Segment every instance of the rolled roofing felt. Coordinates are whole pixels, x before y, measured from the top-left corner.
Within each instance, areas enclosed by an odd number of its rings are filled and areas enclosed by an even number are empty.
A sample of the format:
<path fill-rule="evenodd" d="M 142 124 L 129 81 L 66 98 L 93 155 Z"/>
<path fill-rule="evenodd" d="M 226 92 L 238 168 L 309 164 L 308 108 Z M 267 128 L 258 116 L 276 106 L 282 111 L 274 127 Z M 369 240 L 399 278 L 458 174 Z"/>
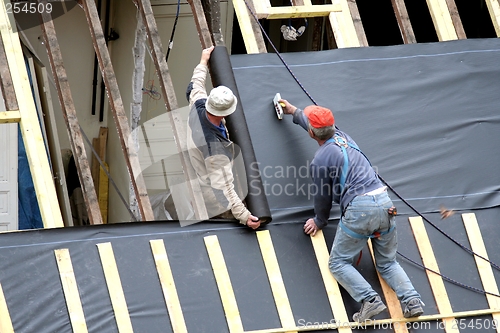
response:
<path fill-rule="evenodd" d="M 266 195 L 263 186 L 259 168 L 254 167 L 257 163 L 255 154 L 247 124 L 237 87 L 228 52 L 225 46 L 216 46 L 212 52 L 209 63 L 213 86 L 223 85 L 231 89 L 238 99 L 238 103 L 235 112 L 226 118 L 226 123 L 230 137 L 240 148 L 245 166 L 246 178 L 248 185 L 248 194 L 245 200 L 248 208 L 253 215 L 259 217 L 263 224 L 271 221 L 272 217 Z"/>

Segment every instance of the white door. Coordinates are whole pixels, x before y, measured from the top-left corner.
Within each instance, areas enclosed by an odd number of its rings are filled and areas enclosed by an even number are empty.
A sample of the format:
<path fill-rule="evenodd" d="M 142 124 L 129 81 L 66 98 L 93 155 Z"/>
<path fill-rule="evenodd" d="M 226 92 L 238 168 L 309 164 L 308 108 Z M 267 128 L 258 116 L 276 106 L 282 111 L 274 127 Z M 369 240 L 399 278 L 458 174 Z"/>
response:
<path fill-rule="evenodd" d="M 18 198 L 17 188 L 18 143 L 17 130 L 18 124 L 0 124 L 0 231 L 18 230 Z M 2 97 L 0 93 L 0 111 L 4 111 L 5 109 Z"/>

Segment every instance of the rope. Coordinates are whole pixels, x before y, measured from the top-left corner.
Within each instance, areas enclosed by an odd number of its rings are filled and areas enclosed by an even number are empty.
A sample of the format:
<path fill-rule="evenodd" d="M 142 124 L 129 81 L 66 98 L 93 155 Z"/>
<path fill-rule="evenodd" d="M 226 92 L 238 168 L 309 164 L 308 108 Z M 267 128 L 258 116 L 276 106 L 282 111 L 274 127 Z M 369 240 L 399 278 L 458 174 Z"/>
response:
<path fill-rule="evenodd" d="M 404 203 L 424 220 L 449 239 L 471 255 L 476 256 L 488 262 L 493 267 L 498 270 L 500 270 L 500 266 L 499 266 L 490 260 L 476 253 L 459 242 L 445 232 L 433 223 L 417 210 L 406 200 L 400 195 L 377 173 L 377 175 L 382 182 Z M 259 26 L 263 34 L 281 61 L 294 79 L 300 87 L 309 98 L 313 104 L 318 105 L 309 93 L 297 78 L 274 45 L 253 11 L 246 0 L 243 0 L 250 13 Z M 402 257 L 412 262 L 423 269 L 428 270 L 440 276 L 444 279 L 461 287 L 481 293 L 500 297 L 500 295 L 493 294 L 480 289 L 479 289 L 463 284 L 443 275 L 415 262 L 407 257 L 398 252 Z"/>

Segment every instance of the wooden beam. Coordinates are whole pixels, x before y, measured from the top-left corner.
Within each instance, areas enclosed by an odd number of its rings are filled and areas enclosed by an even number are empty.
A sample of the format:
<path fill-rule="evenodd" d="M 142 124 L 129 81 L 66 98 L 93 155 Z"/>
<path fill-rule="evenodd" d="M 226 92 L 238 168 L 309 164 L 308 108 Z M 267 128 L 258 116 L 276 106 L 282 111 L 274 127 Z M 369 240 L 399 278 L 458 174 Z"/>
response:
<path fill-rule="evenodd" d="M 166 251 L 163 239 L 157 239 L 155 240 L 150 240 L 150 245 L 155 262 L 163 293 L 172 327 L 174 333 L 187 333 L 187 329 L 185 321 L 173 276 Z"/>
<path fill-rule="evenodd" d="M 446 0 L 427 0 L 428 7 L 439 39 L 439 41 L 455 40 L 459 38 L 458 37 L 454 27 L 452 18 L 447 6 Z"/>
<path fill-rule="evenodd" d="M 203 49 L 211 47 L 213 44 L 211 35 L 210 30 L 207 23 L 204 11 L 202 4 L 200 0 L 188 0 L 189 4 L 190 4 L 200 40 L 202 48 Z"/>
<path fill-rule="evenodd" d="M 133 333 L 133 330 L 129 313 L 119 273 L 111 243 L 107 242 L 108 243 L 102 243 L 96 244 L 99 254 L 107 286 L 119 333 Z"/>
<path fill-rule="evenodd" d="M 53 172 L 58 196 L 65 226 L 74 226 L 73 221 L 70 202 L 66 180 L 66 175 L 63 162 L 63 155 L 60 144 L 56 123 L 56 118 L 59 116 L 54 113 L 54 104 L 51 93 L 49 75 L 50 68 L 48 69 L 37 59 L 35 59 L 35 63 L 36 77 L 42 87 L 42 90 L 40 95 L 43 111 L 43 117 L 45 121 L 47 132 L 50 138 L 48 143 L 51 154 Z"/>
<path fill-rule="evenodd" d="M 198 179 L 190 162 L 186 141 L 187 137 L 185 126 L 185 122 L 177 112 L 170 112 L 178 108 L 175 92 L 169 71 L 162 48 L 162 43 L 159 34 L 153 11 L 149 0 L 135 0 L 142 17 L 147 32 L 147 36 L 151 54 L 159 80 L 164 101 L 168 112 L 167 112 L 177 146 L 187 185 L 195 214 L 197 218 L 203 220 L 208 218 L 208 216 L 199 184 Z"/>
<path fill-rule="evenodd" d="M 2 287 L 1 283 L 0 285 L 0 333 L 14 333 L 14 331 L 7 304 L 4 293 Z"/>
<path fill-rule="evenodd" d="M 77 117 L 76 110 L 63 61 L 62 55 L 51 15 L 44 11 L 40 14 L 42 21 L 41 27 L 45 42 L 48 57 L 58 95 L 68 134 L 82 191 L 88 214 L 90 224 L 102 224 L 102 220 L 98 203 L 98 200 L 91 173 L 81 132 Z M 39 0 L 39 3 L 46 5 L 46 0 Z"/>
<path fill-rule="evenodd" d="M 91 173 L 95 190 L 97 192 L 98 192 L 99 186 L 100 166 L 99 161 L 98 163 L 97 157 L 95 153 L 92 153 L 91 164 Z M 99 150 L 99 139 L 97 138 L 93 138 L 92 141 L 92 146 L 97 153 Z"/>
<path fill-rule="evenodd" d="M 433 327 L 436 321 L 445 319 L 447 315 L 439 314 L 432 315 L 425 315 L 412 318 L 392 319 L 368 320 L 361 324 L 357 322 L 352 322 L 321 324 L 321 330 L 333 330 L 341 328 L 357 328 L 363 330 L 372 327 L 387 327 L 399 325 L 406 325 L 406 323 L 413 323 L 417 322 L 424 323 L 418 326 L 424 328 L 424 329 Z M 249 331 L 245 331 L 245 333 L 285 333 L 290 331 L 305 332 L 318 332 L 318 329 L 316 325 L 311 325 L 309 326 L 303 326 L 291 328 L 275 328 Z M 453 313 L 455 318 L 465 318 L 487 316 L 496 313 L 500 313 L 500 309 L 484 309 L 480 310 L 476 310 L 457 312 Z M 430 326 L 425 326 L 427 322 Z"/>
<path fill-rule="evenodd" d="M 359 40 L 360 46 L 368 46 L 368 42 L 366 36 L 362 23 L 360 15 L 356 2 L 356 0 L 347 0 L 347 6 L 349 10 L 350 16 L 355 29 L 358 40 Z M 340 1 L 344 1 L 346 0 L 342 0 Z"/>
<path fill-rule="evenodd" d="M 500 37 L 500 1 L 498 0 L 486 0 L 486 2 L 495 30 L 497 37 Z"/>
<path fill-rule="evenodd" d="M 0 86 L 2 93 L 3 99 L 7 110 L 17 110 L 19 109 L 10 71 L 9 66 L 3 65 L 0 68 Z M 0 64 L 7 64 L 7 57 L 5 51 L 3 40 L 0 34 Z"/>
<path fill-rule="evenodd" d="M 442 278 L 438 275 L 426 269 L 427 276 L 438 308 L 439 313 L 446 315 L 448 316 L 442 319 L 447 333 L 456 332 L 460 332 L 455 324 L 455 319 L 449 298 Z M 429 239 L 422 219 L 421 217 L 410 217 L 409 220 L 422 260 L 424 266 L 437 273 L 439 273 L 439 268 Z"/>
<path fill-rule="evenodd" d="M 406 6 L 404 0 L 391 0 L 392 4 L 400 30 L 404 44 L 412 44 L 417 42 L 409 17 Z"/>
<path fill-rule="evenodd" d="M 470 213 L 462 215 L 463 222 L 468 236 L 472 251 L 479 255 L 474 257 L 484 290 L 487 292 L 497 295 L 499 294 L 499 289 L 490 263 L 479 257 L 480 256 L 484 258 L 488 260 L 488 255 L 480 229 L 474 213 Z M 500 298 L 490 294 L 486 294 L 487 301 L 491 309 L 500 309 Z M 496 313 L 493 316 L 493 320 L 498 323 L 500 323 L 500 314 Z M 500 325 L 496 325 L 496 329 L 497 333 L 500 333 Z"/>
<path fill-rule="evenodd" d="M 104 224 L 108 224 L 108 220 L 109 190 L 109 180 L 107 174 L 101 166 L 99 169 L 99 183 L 98 198 L 99 206 L 103 223 Z M 107 172 L 109 173 L 109 167 L 107 163 L 103 162 L 104 165 Z"/>
<path fill-rule="evenodd" d="M 401 304 L 396 295 L 395 291 L 390 287 L 377 270 L 377 275 L 379 279 L 387 306 L 391 318 L 405 319 L 402 311 Z M 395 325 L 393 329 L 395 333 L 408 333 L 408 328 L 404 325 Z M 376 261 L 374 253 L 373 246 L 371 239 L 367 242 L 371 255 L 374 264 L 376 264 Z"/>
<path fill-rule="evenodd" d="M 265 13 L 257 13 L 258 18 L 273 19 L 300 18 L 320 17 L 324 17 L 328 16 L 332 12 L 342 12 L 341 7 L 338 5 L 329 4 L 331 5 L 322 5 L 300 6 L 294 6 L 272 7 L 268 8 Z"/>
<path fill-rule="evenodd" d="M 311 235 L 311 240 L 318 263 L 325 287 L 334 318 L 336 323 L 348 323 L 349 319 L 345 307 L 338 283 L 330 272 L 328 264 L 329 260 L 329 253 L 322 230 L 319 230 L 314 237 Z M 350 327 L 341 327 L 337 329 L 339 333 L 351 333 L 352 331 Z"/>
<path fill-rule="evenodd" d="M 216 235 L 213 235 L 204 237 L 205 243 L 215 277 L 221 298 L 229 329 L 229 332 L 234 333 L 239 333 L 244 332 L 243 326 L 238 307 L 224 258 L 218 239 Z"/>
<path fill-rule="evenodd" d="M 68 249 L 58 249 L 54 251 L 62 285 L 66 302 L 71 324 L 74 333 L 86 333 L 88 332 L 82 305 L 71 260 L 70 254 Z"/>
<path fill-rule="evenodd" d="M 283 328 L 287 329 L 295 326 L 295 322 L 290 303 L 287 295 L 286 288 L 283 281 L 276 255 L 272 242 L 269 230 L 263 230 L 261 231 L 257 231 L 257 237 L 264 262 L 272 291 L 279 317 Z M 292 332 L 292 330 L 287 330 L 287 332 Z"/>
<path fill-rule="evenodd" d="M 244 42 L 246 48 L 247 54 L 262 53 L 267 53 L 267 51 L 261 30 L 255 19 L 248 9 L 244 0 L 233 0 L 233 6 L 237 17 Z M 252 0 L 246 0 L 251 9 L 251 10 L 255 12 L 254 6 Z"/>
<path fill-rule="evenodd" d="M 455 31 L 458 39 L 465 39 L 467 38 L 465 32 L 459 13 L 456 5 L 455 0 L 446 0 L 447 7 L 450 14 Z"/>
<path fill-rule="evenodd" d="M 104 82 L 106 87 L 113 116 L 129 173 L 132 186 L 136 195 L 141 216 L 143 221 L 149 221 L 154 220 L 154 216 L 142 174 L 138 154 L 135 149 L 134 145 L 129 142 L 131 136 L 130 129 L 123 102 L 106 43 L 106 40 L 94 0 L 78 0 L 84 10 L 89 26 L 92 39 Z"/>
<path fill-rule="evenodd" d="M 349 7 L 347 0 L 332 0 L 332 3 L 336 5 L 340 5 L 342 10 L 341 12 L 331 12 L 329 15 L 330 23 L 335 37 L 336 43 L 338 48 L 353 47 L 358 47 L 362 46 L 362 42 L 358 36 L 358 29 L 356 29 Z"/>
<path fill-rule="evenodd" d="M 17 110 L 15 111 L 4 111 L 0 112 L 0 124 L 13 123 L 19 123 L 21 120 L 21 113 Z"/>
<path fill-rule="evenodd" d="M 14 110 L 19 109 L 21 114 L 20 129 L 24 143 L 41 215 L 45 228 L 63 227 L 64 225 L 53 178 L 49 163 L 45 145 L 44 144 L 39 121 L 32 94 L 23 54 L 18 34 L 10 24 L 14 19 L 11 13 L 8 14 L 4 3 L 0 4 L 0 22 L 1 38 L 17 101 L 18 108 L 11 108 L 11 105 L 6 106 L 8 110 Z M 6 101 L 10 104 L 13 101 Z"/>

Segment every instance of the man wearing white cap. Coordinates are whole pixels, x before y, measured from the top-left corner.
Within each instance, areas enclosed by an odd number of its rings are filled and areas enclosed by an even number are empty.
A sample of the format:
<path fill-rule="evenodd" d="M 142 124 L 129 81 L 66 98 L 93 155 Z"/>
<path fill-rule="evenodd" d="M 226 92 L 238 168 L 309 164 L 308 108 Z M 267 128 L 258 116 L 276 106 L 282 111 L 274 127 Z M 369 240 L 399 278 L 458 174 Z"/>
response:
<path fill-rule="evenodd" d="M 224 118 L 235 111 L 238 102 L 236 97 L 230 89 L 224 86 L 219 86 L 211 90 L 207 97 L 205 82 L 208 71 L 208 61 L 213 50 L 213 46 L 202 51 L 200 63 L 195 67 L 191 81 L 187 89 L 187 98 L 189 102 L 190 112 L 188 121 L 187 142 L 191 163 L 197 174 L 199 180 L 209 217 L 219 216 L 228 210 L 242 224 L 246 225 L 253 229 L 257 229 L 260 225 L 259 218 L 252 215 L 242 201 L 236 190 L 233 172 L 233 161 L 237 153 L 237 148 L 229 138 Z"/>

